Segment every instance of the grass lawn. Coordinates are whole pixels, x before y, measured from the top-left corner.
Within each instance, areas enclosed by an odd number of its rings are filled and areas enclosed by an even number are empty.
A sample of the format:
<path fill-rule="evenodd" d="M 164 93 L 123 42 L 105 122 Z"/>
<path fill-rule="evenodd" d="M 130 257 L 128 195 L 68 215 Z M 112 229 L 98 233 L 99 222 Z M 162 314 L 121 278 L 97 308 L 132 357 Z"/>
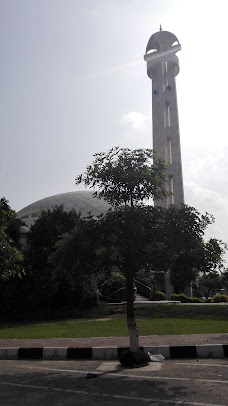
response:
<path fill-rule="evenodd" d="M 69 320 L 46 323 L 22 323 L 3 325 L 0 328 L 0 339 L 26 339 L 59 338 L 94 337 L 127 336 L 128 334 L 125 317 L 118 317 L 99 320 L 84 319 L 82 320 Z M 179 317 L 175 318 L 170 318 L 163 317 L 152 319 L 138 319 L 137 322 L 140 336 L 153 335 L 164 335 L 195 334 L 228 333 L 228 320 L 205 318 L 200 317 L 192 319 Z"/>

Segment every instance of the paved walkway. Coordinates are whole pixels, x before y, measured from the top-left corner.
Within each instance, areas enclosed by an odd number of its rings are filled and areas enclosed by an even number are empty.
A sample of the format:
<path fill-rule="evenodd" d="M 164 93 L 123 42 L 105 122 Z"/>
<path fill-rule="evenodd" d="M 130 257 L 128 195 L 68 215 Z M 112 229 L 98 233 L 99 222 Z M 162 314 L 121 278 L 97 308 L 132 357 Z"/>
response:
<path fill-rule="evenodd" d="M 120 346 L 129 347 L 129 337 L 92 337 L 90 338 L 63 338 L 41 339 L 30 339 L 26 340 L 22 339 L 0 339 L 0 348 L 25 347 L 75 347 L 83 348 L 88 347 L 99 347 Z M 226 334 L 211 334 L 173 335 L 168 335 L 162 336 L 158 335 L 148 336 L 140 336 L 140 346 L 160 346 L 167 345 L 171 346 L 188 345 L 228 344 L 228 333 Z"/>

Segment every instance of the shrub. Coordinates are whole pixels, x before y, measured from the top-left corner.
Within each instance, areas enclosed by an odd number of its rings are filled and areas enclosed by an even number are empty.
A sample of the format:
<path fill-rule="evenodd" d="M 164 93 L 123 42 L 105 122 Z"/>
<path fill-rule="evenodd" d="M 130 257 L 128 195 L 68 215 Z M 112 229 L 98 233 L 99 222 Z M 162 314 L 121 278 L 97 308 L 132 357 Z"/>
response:
<path fill-rule="evenodd" d="M 191 303 L 191 298 L 187 296 L 182 293 L 180 294 L 172 294 L 170 297 L 171 300 L 180 301 L 182 303 Z"/>
<path fill-rule="evenodd" d="M 125 288 L 126 286 L 126 280 L 124 276 L 119 272 L 115 272 L 99 286 L 99 290 L 102 296 L 101 299 L 107 299 L 109 298 L 113 300 L 113 301 L 118 298 L 119 299 L 125 299 L 126 301 L 126 290 L 120 288 Z M 119 290 L 119 292 L 113 295 L 112 294 Z"/>
<path fill-rule="evenodd" d="M 166 296 L 163 292 L 159 291 L 157 291 L 153 293 L 152 296 L 151 300 L 158 301 L 166 300 Z"/>
<path fill-rule="evenodd" d="M 204 300 L 197 297 L 190 297 L 192 298 L 188 298 L 190 299 L 192 303 L 204 303 Z"/>
<path fill-rule="evenodd" d="M 212 303 L 212 299 L 211 299 L 207 298 L 209 299 L 205 299 L 205 303 Z"/>
<path fill-rule="evenodd" d="M 216 303 L 223 302 L 228 302 L 228 296 L 227 296 L 223 294 L 217 294 L 213 297 L 213 301 Z"/>
<path fill-rule="evenodd" d="M 174 293 L 170 295 L 170 300 L 176 301 L 180 301 L 179 296 L 179 294 L 176 294 Z"/>
<path fill-rule="evenodd" d="M 136 352 L 131 351 L 129 350 L 125 350 L 127 351 L 123 351 L 120 353 L 119 360 L 121 364 L 122 365 L 126 367 L 132 368 L 141 367 L 146 365 L 150 362 L 150 358 L 149 355 L 140 350 Z"/>

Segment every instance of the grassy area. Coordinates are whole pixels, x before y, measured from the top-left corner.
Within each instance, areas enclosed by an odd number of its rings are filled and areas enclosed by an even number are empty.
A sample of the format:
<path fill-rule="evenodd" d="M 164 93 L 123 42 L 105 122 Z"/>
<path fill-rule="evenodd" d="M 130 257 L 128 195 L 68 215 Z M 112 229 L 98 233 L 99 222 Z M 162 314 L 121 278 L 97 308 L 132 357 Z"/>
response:
<path fill-rule="evenodd" d="M 0 329 L 0 339 L 21 339 L 25 338 L 29 339 L 42 338 L 58 338 L 95 337 L 128 336 L 126 321 L 124 317 L 101 320 L 71 320 L 46 323 L 31 323 L 11 324 Z M 196 319 L 182 318 L 177 318 L 138 319 L 137 323 L 140 335 L 161 335 L 198 334 L 221 333 L 228 333 L 228 320 Z"/>
<path fill-rule="evenodd" d="M 126 306 L 109 306 L 102 303 L 102 306 L 83 312 L 83 318 L 76 308 L 77 313 L 71 316 L 71 320 L 68 315 L 62 315 L 63 320 L 51 322 L 8 322 L 0 325 L 0 339 L 33 338 L 58 338 L 93 337 L 128 336 L 125 314 L 126 312 Z M 228 306 L 214 305 L 166 305 L 148 304 L 147 306 L 143 305 L 137 305 L 136 312 L 137 323 L 140 335 L 196 334 L 223 333 L 228 333 Z M 103 320 L 99 320 L 102 316 Z"/>
<path fill-rule="evenodd" d="M 222 305 L 218 304 L 204 305 L 176 304 L 177 305 L 169 304 L 162 305 L 154 304 L 149 304 L 147 307 L 140 305 L 137 307 L 136 312 L 137 317 L 150 318 L 161 318 L 165 317 L 178 318 L 209 319 L 216 320 L 228 320 L 228 305 Z"/>
<path fill-rule="evenodd" d="M 146 305 L 139 304 L 135 305 L 136 317 L 145 319 L 150 318 L 162 318 L 160 317 L 173 318 L 200 318 L 198 317 L 215 319 L 228 320 L 228 305 L 222 305 L 216 304 L 206 305 L 176 304 L 156 304 L 150 303 Z M 105 303 L 101 303 L 100 305 L 92 309 L 70 308 L 51 308 L 51 316 L 52 320 L 84 319 L 85 318 L 95 319 L 103 317 L 114 317 L 126 314 L 126 305 L 109 305 Z M 32 309 L 28 309 L 28 312 L 14 313 L 5 315 L 5 322 L 14 321 L 22 321 L 24 320 L 34 322 L 47 320 L 48 316 L 48 309 L 41 308 L 36 311 Z M 3 319 L 0 323 L 0 329 L 4 322 Z"/>

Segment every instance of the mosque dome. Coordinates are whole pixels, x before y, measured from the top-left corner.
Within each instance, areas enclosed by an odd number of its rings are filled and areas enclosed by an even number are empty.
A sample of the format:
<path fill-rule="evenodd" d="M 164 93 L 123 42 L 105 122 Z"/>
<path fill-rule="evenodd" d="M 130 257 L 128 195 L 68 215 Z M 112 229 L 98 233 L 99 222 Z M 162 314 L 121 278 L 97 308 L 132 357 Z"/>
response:
<path fill-rule="evenodd" d="M 96 217 L 103 213 L 107 212 L 110 208 L 110 204 L 103 200 L 104 199 L 99 199 L 93 196 L 94 191 L 76 191 L 72 192 L 63 193 L 47 197 L 43 199 L 37 201 L 29 205 L 17 212 L 17 216 L 24 221 L 29 228 L 39 217 L 42 211 L 53 210 L 57 206 L 62 205 L 65 211 L 69 211 L 72 209 L 79 213 L 80 212 L 83 217 L 92 216 Z"/>

